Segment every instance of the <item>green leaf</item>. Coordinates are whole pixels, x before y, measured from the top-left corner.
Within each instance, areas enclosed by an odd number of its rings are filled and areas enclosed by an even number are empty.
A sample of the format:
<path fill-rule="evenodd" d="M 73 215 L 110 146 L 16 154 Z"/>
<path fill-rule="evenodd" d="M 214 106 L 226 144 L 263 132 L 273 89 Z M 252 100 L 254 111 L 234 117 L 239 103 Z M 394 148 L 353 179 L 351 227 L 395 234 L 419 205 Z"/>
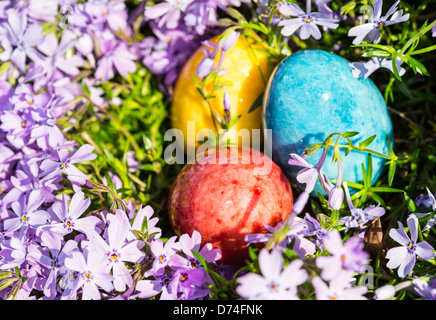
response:
<path fill-rule="evenodd" d="M 432 46 L 418 50 L 414 51 L 409 53 L 409 55 L 414 55 L 426 53 L 431 51 L 436 50 L 436 45 L 434 45 Z"/>
<path fill-rule="evenodd" d="M 12 276 L 13 273 L 10 271 L 0 271 L 0 280 L 2 280 L 11 276 Z"/>
<path fill-rule="evenodd" d="M 262 106 L 263 99 L 264 97 L 264 93 L 262 92 L 256 99 L 253 103 L 248 112 L 249 113 L 253 112 L 253 111 Z"/>
<path fill-rule="evenodd" d="M 259 31 L 260 32 L 267 35 L 269 32 L 268 28 L 262 23 L 258 24 L 252 23 L 244 23 L 240 25 L 243 27 L 244 27 Z"/>
<path fill-rule="evenodd" d="M 419 74 L 418 73 L 422 75 L 430 76 L 430 75 L 426 68 L 421 62 L 416 59 L 409 56 L 408 63 L 409 65 L 413 70 L 415 74 Z"/>
<path fill-rule="evenodd" d="M 345 132 L 345 133 L 341 135 L 345 138 L 350 138 L 359 134 L 359 132 Z"/>
<path fill-rule="evenodd" d="M 376 135 L 374 135 L 370 137 L 359 143 L 359 147 L 358 148 L 362 150 L 364 149 L 372 143 L 372 142 L 376 137 Z"/>
<path fill-rule="evenodd" d="M 362 56 L 362 57 L 371 58 L 371 57 L 386 58 L 391 57 L 391 54 L 388 52 L 383 50 L 375 49 L 374 50 L 370 50 L 363 53 Z"/>
<path fill-rule="evenodd" d="M 386 187 L 372 187 L 368 189 L 368 191 L 377 192 L 382 192 L 399 193 L 404 192 L 404 190 L 394 188 Z"/>
<path fill-rule="evenodd" d="M 388 182 L 389 188 L 392 185 L 394 176 L 396 171 L 396 161 L 392 160 L 390 161 L 389 162 L 388 178 Z"/>

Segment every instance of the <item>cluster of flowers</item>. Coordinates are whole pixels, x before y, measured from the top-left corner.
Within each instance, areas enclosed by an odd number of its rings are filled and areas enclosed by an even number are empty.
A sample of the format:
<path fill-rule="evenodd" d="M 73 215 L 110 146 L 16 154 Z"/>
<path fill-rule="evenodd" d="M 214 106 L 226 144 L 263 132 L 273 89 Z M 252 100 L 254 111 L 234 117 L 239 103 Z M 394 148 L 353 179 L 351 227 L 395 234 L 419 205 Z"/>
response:
<path fill-rule="evenodd" d="M 169 0 L 154 5 L 145 7 L 145 17 L 154 36 L 147 37 L 141 45 L 144 57 L 143 62 L 146 67 L 154 74 L 162 76 L 162 87 L 170 93 L 179 73 L 181 68 L 194 51 L 200 47 L 203 41 L 207 41 L 212 37 L 222 32 L 223 28 L 219 24 L 219 11 L 225 11 L 227 7 L 238 7 L 243 3 L 249 4 L 252 2 L 245 0 L 211 0 L 207 1 L 201 0 Z"/>
<path fill-rule="evenodd" d="M 126 204 L 126 210 L 87 212 L 91 204 L 82 189 L 92 187 L 86 174 L 74 165 L 95 159 L 92 146 L 84 145 L 76 149 L 76 143 L 66 139 L 58 124 L 59 119 L 90 101 L 103 108 L 107 104 L 99 84 L 136 71 L 138 59 L 155 74 L 162 75 L 164 88 L 171 88 L 182 64 L 203 40 L 218 32 L 218 9 L 242 4 L 236 1 L 169 0 L 129 14 L 123 0 L 91 0 L 83 3 L 75 0 L 12 0 L 0 2 L 1 65 L 0 70 L 0 219 L 0 253 L 1 297 L 27 299 L 76 299 L 79 294 L 84 299 L 150 297 L 160 294 L 160 299 L 200 299 L 209 295 L 211 279 L 195 252 L 218 271 L 224 268 L 219 264 L 220 252 L 207 245 L 200 247 L 201 239 L 198 233 L 163 240 L 151 207 L 136 207 L 132 202 Z M 369 261 L 361 242 L 366 223 L 386 213 L 380 205 L 362 209 L 353 207 L 345 182 L 339 176 L 335 186 L 322 173 L 322 162 L 313 167 L 297 155 L 292 155 L 291 165 L 305 166 L 296 179 L 307 186 L 300 199 L 306 200 L 319 176 L 329 194 L 329 204 L 335 211 L 343 203 L 344 191 L 352 215 L 342 220 L 348 228 L 357 228 L 358 234 L 344 242 L 337 231 L 326 231 L 310 215 L 292 220 L 292 227 L 284 241 L 270 251 L 262 249 L 258 257 L 262 275 L 251 273 L 240 276 L 237 291 L 243 299 L 298 298 L 297 287 L 310 280 L 318 299 L 363 298 L 367 288 L 350 286 L 354 272 L 360 272 Z M 387 254 L 389 268 L 398 268 L 398 276 L 411 275 L 417 256 L 427 260 L 434 257 L 433 248 L 425 241 L 417 242 L 417 219 L 426 215 L 412 214 L 407 221 L 410 237 L 399 222 L 399 230 L 391 229 L 390 236 L 402 245 L 392 249 Z M 317 25 L 332 29 L 337 27 L 338 15 L 329 9 L 326 1 L 318 0 L 319 13 L 311 13 L 309 0 L 306 12 L 291 4 L 280 5 L 279 13 L 297 18 L 279 22 L 283 35 L 290 36 L 300 28 L 300 39 L 321 38 Z M 379 27 L 408 20 L 395 5 L 381 18 L 381 0 L 374 2 L 375 14 L 372 22 L 349 31 L 360 43 L 364 37 L 379 41 Z M 134 44 L 135 31 L 131 26 L 133 21 L 144 14 L 154 35 Z M 235 33 L 208 53 L 197 71 L 204 77 L 214 69 L 211 63 L 216 48 L 229 48 L 237 37 Z M 301 266 L 319 250 L 326 253 L 313 260 L 322 273 L 311 278 Z M 282 250 L 291 243 L 300 257 L 283 269 Z M 435 296 L 433 282 L 421 282 L 416 279 L 416 291 L 426 297 Z M 266 242 L 270 235 L 248 235 L 247 243 Z M 436 203 L 430 191 L 427 202 L 436 211 Z M 304 205 L 295 203 L 294 213 L 299 214 Z M 364 64 L 366 74 L 375 68 Z M 71 197 L 65 193 L 66 188 L 74 190 Z M 62 26 L 57 25 L 60 15 L 64 19 Z M 430 219 L 426 228 L 431 228 L 435 221 Z"/>

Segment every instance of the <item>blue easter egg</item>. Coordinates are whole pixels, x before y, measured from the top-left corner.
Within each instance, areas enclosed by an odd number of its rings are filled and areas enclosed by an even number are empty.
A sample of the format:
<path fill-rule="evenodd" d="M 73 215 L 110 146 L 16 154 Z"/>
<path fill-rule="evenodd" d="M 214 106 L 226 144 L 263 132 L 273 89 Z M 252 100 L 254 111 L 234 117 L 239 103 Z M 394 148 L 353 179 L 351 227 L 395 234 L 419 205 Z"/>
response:
<path fill-rule="evenodd" d="M 358 132 L 360 134 L 349 139 L 357 146 L 360 142 L 376 134 L 376 137 L 368 148 L 384 154 L 388 154 L 387 137 L 393 142 L 393 126 L 383 97 L 371 79 L 355 78 L 347 60 L 337 55 L 322 50 L 305 50 L 294 54 L 281 61 L 270 78 L 264 97 L 263 110 L 263 125 L 265 129 L 270 129 L 265 141 L 270 140 L 273 160 L 282 167 L 288 176 L 295 181 L 296 173 L 304 167 L 289 166 L 288 162 L 291 153 L 301 154 L 309 146 L 315 143 L 321 143 L 333 132 Z M 343 180 L 359 183 L 363 180 L 362 163 L 367 166 L 368 153 L 352 151 L 345 157 L 345 150 L 341 149 Z M 331 180 L 337 179 L 338 165 L 332 162 L 332 152 L 330 150 L 322 168 Z M 373 183 L 380 177 L 386 167 L 384 158 L 372 155 L 373 179 Z M 305 160 L 315 166 L 322 154 L 322 148 Z M 315 191 L 311 194 L 317 195 L 317 190 L 325 194 L 318 181 Z M 342 137 L 340 143 L 346 144 Z"/>

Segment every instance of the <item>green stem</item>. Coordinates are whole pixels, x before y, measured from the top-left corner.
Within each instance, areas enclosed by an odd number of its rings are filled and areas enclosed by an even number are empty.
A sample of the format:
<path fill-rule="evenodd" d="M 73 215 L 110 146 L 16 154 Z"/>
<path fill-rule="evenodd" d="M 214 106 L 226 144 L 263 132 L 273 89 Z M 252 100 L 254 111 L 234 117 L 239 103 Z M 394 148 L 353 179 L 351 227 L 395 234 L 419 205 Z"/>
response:
<path fill-rule="evenodd" d="M 419 38 L 426 33 L 432 29 L 436 23 L 436 19 L 435 21 L 425 28 L 419 32 L 408 41 L 403 47 L 400 51 L 401 54 L 404 54 L 409 47 Z"/>

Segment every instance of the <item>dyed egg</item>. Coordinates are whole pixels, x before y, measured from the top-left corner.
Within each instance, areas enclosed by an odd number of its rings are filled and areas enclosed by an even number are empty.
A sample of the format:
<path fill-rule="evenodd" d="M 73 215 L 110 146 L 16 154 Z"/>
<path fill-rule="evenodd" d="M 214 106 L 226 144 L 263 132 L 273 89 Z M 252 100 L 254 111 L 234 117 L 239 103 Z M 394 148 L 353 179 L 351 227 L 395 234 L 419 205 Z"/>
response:
<path fill-rule="evenodd" d="M 277 66 L 270 79 L 263 102 L 263 124 L 265 128 L 270 129 L 268 133 L 271 144 L 273 160 L 278 163 L 291 179 L 295 178 L 296 174 L 302 167 L 289 166 L 290 153 L 301 154 L 305 148 L 315 143 L 324 142 L 325 138 L 332 133 L 337 132 L 343 133 L 349 131 L 360 132 L 357 136 L 350 138 L 354 145 L 358 146 L 360 142 L 376 134 L 375 140 L 367 147 L 383 154 L 388 154 L 386 135 L 393 143 L 393 126 L 383 97 L 374 83 L 369 79 L 355 78 L 347 60 L 337 55 L 322 50 L 304 50 L 287 57 Z M 346 156 L 342 148 L 341 153 L 344 180 L 358 182 L 363 180 L 362 163 L 366 166 L 367 162 L 367 153 L 352 151 Z M 385 160 L 378 156 L 372 156 L 373 170 L 373 183 L 379 178 L 385 167 Z M 330 151 L 323 167 L 328 177 L 335 180 L 337 176 L 338 169 L 337 164 L 331 161 L 332 151 Z M 309 163 L 316 165 L 323 151 L 319 149 L 315 154 L 306 159 Z M 315 190 L 324 193 L 318 181 Z M 345 139 L 341 138 L 340 143 L 344 143 Z"/>
<path fill-rule="evenodd" d="M 248 234 L 268 232 L 263 223 L 273 226 L 286 219 L 292 210 L 293 198 L 291 187 L 288 179 L 281 169 L 267 157 L 260 152 L 247 148 L 227 148 L 214 153 L 209 152 L 203 161 L 197 160 L 195 164 L 186 164 L 177 177 L 171 189 L 169 200 L 169 221 L 176 235 L 191 234 L 195 229 L 201 234 L 203 243 L 212 243 L 213 247 L 221 250 L 223 263 L 235 265 L 243 264 L 248 257 L 248 248 L 243 236 Z"/>
<path fill-rule="evenodd" d="M 217 111 L 222 116 L 224 112 L 223 100 L 224 90 L 228 92 L 230 99 L 230 111 L 231 117 L 242 115 L 228 136 L 232 142 L 242 143 L 237 139 L 236 132 L 242 129 L 247 129 L 251 133 L 253 129 L 261 129 L 262 124 L 261 113 L 261 100 L 259 104 L 259 108 L 249 113 L 249 111 L 253 105 L 263 93 L 273 67 L 268 60 L 268 56 L 261 51 L 252 43 L 250 48 L 249 41 L 241 35 L 235 44 L 226 54 L 221 68 L 229 71 L 220 77 L 218 82 L 229 85 L 225 89 L 215 91 L 215 97 L 210 101 L 213 112 Z M 196 87 L 196 68 L 205 55 L 202 51 L 207 47 L 201 46 L 186 63 L 180 73 L 175 86 L 173 100 L 171 108 L 171 116 L 173 128 L 181 130 L 185 138 L 184 146 L 188 148 L 194 144 L 197 148 L 201 144 L 195 141 L 198 132 L 202 129 L 210 129 L 215 131 L 211 114 L 208 105 L 201 97 Z M 195 133 L 194 139 L 188 139 L 188 121 L 195 121 L 195 129 L 191 130 Z M 215 60 L 217 64 L 220 55 L 218 53 Z M 210 82 L 208 92 L 213 87 Z M 217 37 L 211 41 L 217 43 Z"/>

